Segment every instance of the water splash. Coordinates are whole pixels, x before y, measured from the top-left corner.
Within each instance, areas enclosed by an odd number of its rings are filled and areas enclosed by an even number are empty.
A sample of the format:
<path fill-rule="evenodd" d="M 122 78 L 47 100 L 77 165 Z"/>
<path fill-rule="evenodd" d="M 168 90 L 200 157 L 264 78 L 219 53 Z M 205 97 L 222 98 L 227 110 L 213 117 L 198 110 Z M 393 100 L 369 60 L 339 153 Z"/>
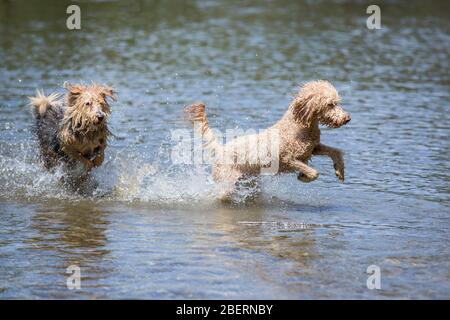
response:
<path fill-rule="evenodd" d="M 32 141 L 27 143 L 13 144 L 2 144 L 0 158 L 0 199 L 11 200 L 21 199 L 26 201 L 47 200 L 82 200 L 89 199 L 99 201 L 144 202 L 159 206 L 210 206 L 217 203 L 217 198 L 220 193 L 220 188 L 212 179 L 209 166 L 175 165 L 164 159 L 164 152 L 162 146 L 153 161 L 151 155 L 141 149 L 135 150 L 122 150 L 118 152 L 112 147 L 107 153 L 107 159 L 103 165 L 93 171 L 92 178 L 81 188 L 75 190 L 63 184 L 64 171 L 61 167 L 52 172 L 46 171 L 39 159 L 36 143 Z M 273 177 L 263 177 L 261 193 L 256 202 L 264 206 L 269 205 L 275 201 L 297 201 L 300 193 L 303 200 L 311 197 L 293 177 Z M 241 186 L 237 194 L 233 195 L 233 201 L 238 204 L 245 204 L 250 196 L 254 191 L 251 187 Z"/>

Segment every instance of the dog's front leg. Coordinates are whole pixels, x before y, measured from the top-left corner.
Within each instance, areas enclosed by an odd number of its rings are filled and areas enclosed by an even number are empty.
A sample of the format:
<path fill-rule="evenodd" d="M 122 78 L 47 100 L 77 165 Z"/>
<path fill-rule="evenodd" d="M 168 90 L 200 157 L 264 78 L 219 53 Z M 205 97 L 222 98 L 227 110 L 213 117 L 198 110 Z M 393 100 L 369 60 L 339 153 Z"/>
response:
<path fill-rule="evenodd" d="M 91 161 L 93 161 L 93 165 L 96 167 L 100 166 L 103 163 L 104 159 L 104 153 L 100 153 L 102 154 L 97 155 L 97 157 L 96 157 Z"/>
<path fill-rule="evenodd" d="M 91 171 L 94 166 L 94 165 L 93 161 L 92 161 L 86 157 L 80 152 L 78 154 L 78 160 L 84 165 L 85 169 L 87 172 Z"/>
<path fill-rule="evenodd" d="M 94 167 L 98 167 L 99 166 L 103 163 L 104 159 L 104 147 L 98 146 L 98 147 L 94 149 L 94 153 L 92 157 L 90 159 L 92 162 Z"/>
<path fill-rule="evenodd" d="M 303 182 L 311 182 L 317 179 L 319 175 L 318 171 L 315 169 L 308 166 L 308 165 L 301 161 L 295 160 L 293 160 L 289 162 L 289 163 L 292 169 L 293 169 L 300 172 L 298 176 L 298 179 Z"/>
<path fill-rule="evenodd" d="M 336 148 L 331 147 L 321 144 L 319 144 L 313 151 L 313 155 L 329 156 L 332 159 L 336 175 L 341 182 L 343 182 L 345 177 L 344 174 L 344 163 L 342 151 Z"/>

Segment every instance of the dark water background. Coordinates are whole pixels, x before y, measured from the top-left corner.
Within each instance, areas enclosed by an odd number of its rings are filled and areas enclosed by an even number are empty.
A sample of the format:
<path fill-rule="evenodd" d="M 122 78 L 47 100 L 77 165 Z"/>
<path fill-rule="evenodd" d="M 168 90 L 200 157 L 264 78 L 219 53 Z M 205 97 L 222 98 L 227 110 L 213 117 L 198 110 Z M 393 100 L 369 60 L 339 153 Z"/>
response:
<path fill-rule="evenodd" d="M 371 3 L 364 1 L 101 1 L 80 2 L 83 29 L 71 32 L 65 27 L 67 1 L 10 1 L 0 0 L 0 298 L 450 298 L 449 209 L 450 8 L 447 1 L 380 1 L 382 30 L 366 29 L 366 8 Z M 199 99 L 207 103 L 211 126 L 218 128 L 265 128 L 281 117 L 300 82 L 320 78 L 331 80 L 341 93 L 344 108 L 352 114 L 352 122 L 344 128 L 322 130 L 322 142 L 345 150 L 346 184 L 337 183 L 330 160 L 318 157 L 311 163 L 322 175 L 313 184 L 301 184 L 294 175 L 264 178 L 262 200 L 250 206 L 226 207 L 216 204 L 209 167 L 178 166 L 170 162 L 171 129 L 188 128 L 182 118 L 181 107 Z M 93 80 L 115 86 L 120 99 L 112 108 L 111 127 L 116 136 L 107 149 L 106 163 L 94 173 L 99 186 L 89 198 L 64 189 L 58 183 L 60 175 L 47 173 L 39 162 L 26 97 L 41 87 L 47 92 L 60 91 L 64 80 L 75 82 Z M 80 265 L 83 289 L 71 291 L 66 288 L 67 266 Z M 367 267 L 374 264 L 381 268 L 381 290 L 366 289 Z"/>

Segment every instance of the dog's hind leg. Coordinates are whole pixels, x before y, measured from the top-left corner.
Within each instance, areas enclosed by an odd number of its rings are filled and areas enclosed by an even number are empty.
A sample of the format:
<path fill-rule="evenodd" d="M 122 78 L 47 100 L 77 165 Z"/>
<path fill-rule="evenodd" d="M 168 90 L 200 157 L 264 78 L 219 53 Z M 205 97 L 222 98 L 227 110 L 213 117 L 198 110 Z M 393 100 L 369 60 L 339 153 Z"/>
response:
<path fill-rule="evenodd" d="M 244 174 L 238 170 L 234 170 L 227 176 L 226 180 L 220 181 L 220 192 L 218 198 L 223 203 L 242 203 L 256 199 L 260 194 L 261 190 L 260 185 L 261 185 L 259 176 Z"/>
<path fill-rule="evenodd" d="M 219 189 L 218 198 L 220 202 L 225 203 L 233 203 L 233 196 L 236 190 L 236 184 L 238 180 L 243 174 L 237 170 L 222 166 L 216 165 L 213 169 L 213 176 L 214 180 L 217 184 Z"/>
<path fill-rule="evenodd" d="M 249 175 L 245 174 L 239 178 L 235 185 L 235 189 L 238 197 L 241 201 L 246 202 L 252 201 L 256 199 L 260 195 L 261 191 L 261 180 L 260 176 L 253 175 Z"/>
<path fill-rule="evenodd" d="M 303 182 L 311 182 L 317 179 L 319 175 L 318 171 L 315 169 L 308 166 L 308 165 L 301 161 L 295 160 L 289 162 L 290 167 L 296 171 L 299 171 L 298 179 Z"/>

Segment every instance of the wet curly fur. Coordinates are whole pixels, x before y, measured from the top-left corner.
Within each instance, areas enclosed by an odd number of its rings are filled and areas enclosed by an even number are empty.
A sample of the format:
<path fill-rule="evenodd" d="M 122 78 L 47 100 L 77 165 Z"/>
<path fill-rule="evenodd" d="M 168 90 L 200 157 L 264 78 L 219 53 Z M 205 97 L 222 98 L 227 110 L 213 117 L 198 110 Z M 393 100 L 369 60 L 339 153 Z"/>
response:
<path fill-rule="evenodd" d="M 236 162 L 235 158 L 249 159 L 249 154 L 253 153 L 263 145 L 270 145 L 269 138 L 278 135 L 278 142 L 277 159 L 279 163 L 277 173 L 284 173 L 297 172 L 299 181 L 308 182 L 316 180 L 319 175 L 318 171 L 307 164 L 312 155 L 327 156 L 332 159 L 336 175 L 340 181 L 344 182 L 344 162 L 342 152 L 338 149 L 324 145 L 320 141 L 320 133 L 319 124 L 333 128 L 337 128 L 349 122 L 351 116 L 340 107 L 340 98 L 336 89 L 328 81 L 318 80 L 304 84 L 289 106 L 288 110 L 278 122 L 258 134 L 253 135 L 241 136 L 223 145 L 218 140 L 209 127 L 204 103 L 196 103 L 184 109 L 188 117 L 202 136 L 204 149 L 209 150 L 214 159 L 212 172 L 214 180 L 223 184 L 223 189 L 220 199 L 226 202 L 230 201 L 234 193 L 243 183 L 258 184 L 257 179 L 264 167 L 264 163 L 254 162 Z"/>
<path fill-rule="evenodd" d="M 112 88 L 107 87 L 92 83 L 91 85 L 72 85 L 65 82 L 64 86 L 67 91 L 65 97 L 55 93 L 45 96 L 42 91 L 37 91 L 36 96 L 30 98 L 30 105 L 35 118 L 35 130 L 38 138 L 42 159 L 46 168 L 51 169 L 60 163 L 64 163 L 69 170 L 75 168 L 78 164 L 82 164 L 85 173 L 101 165 L 104 159 L 104 153 L 110 133 L 107 123 L 110 113 L 109 98 L 115 101 L 115 94 Z"/>

